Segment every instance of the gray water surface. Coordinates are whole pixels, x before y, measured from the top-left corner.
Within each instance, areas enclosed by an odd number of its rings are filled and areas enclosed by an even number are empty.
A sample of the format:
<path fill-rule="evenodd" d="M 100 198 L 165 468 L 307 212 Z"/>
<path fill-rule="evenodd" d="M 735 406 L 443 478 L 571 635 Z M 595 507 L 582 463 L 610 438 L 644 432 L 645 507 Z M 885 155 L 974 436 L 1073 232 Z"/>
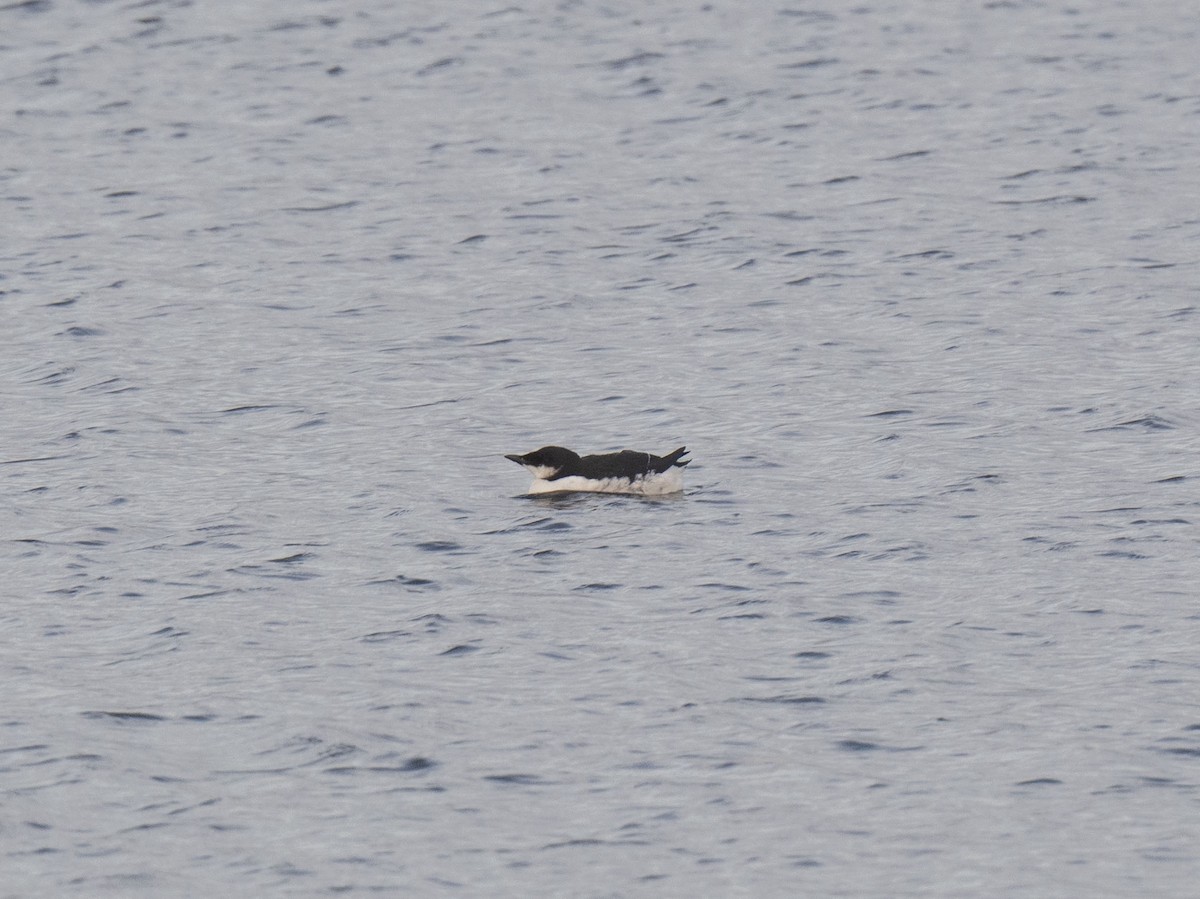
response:
<path fill-rule="evenodd" d="M 364 895 L 961 897 L 1194 896 L 1200 873 L 1200 315 L 1198 311 L 1200 15 L 1168 3 L 599 4 L 58 2 L 0 5 L 0 315 L 0 561 L 0 896 Z M 658 500 L 609 496 L 521 497 L 529 477 L 501 456 L 552 442 L 587 451 L 692 449 L 685 494 Z"/>

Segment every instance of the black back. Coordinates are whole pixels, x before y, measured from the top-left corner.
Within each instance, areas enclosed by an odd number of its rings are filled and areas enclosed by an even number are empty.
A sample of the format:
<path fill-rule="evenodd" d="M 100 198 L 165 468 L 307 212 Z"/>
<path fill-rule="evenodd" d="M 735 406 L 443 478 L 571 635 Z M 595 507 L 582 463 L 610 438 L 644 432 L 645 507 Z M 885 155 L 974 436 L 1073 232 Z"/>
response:
<path fill-rule="evenodd" d="M 505 457 L 519 464 L 550 467 L 557 470 L 547 480 L 555 480 L 572 476 L 579 476 L 595 479 L 643 477 L 651 473 L 663 473 L 673 466 L 684 468 L 691 461 L 681 459 L 687 452 L 686 447 L 680 447 L 664 457 L 642 452 L 627 450 L 616 453 L 590 455 L 582 457 L 570 450 L 559 446 L 546 446 L 524 455 L 509 455 Z"/>
<path fill-rule="evenodd" d="M 681 447 L 664 457 L 642 452 L 627 450 L 616 453 L 591 455 L 580 458 L 577 470 L 567 474 L 579 474 L 586 477 L 599 479 L 621 477 L 640 477 L 653 473 L 663 473 L 673 466 L 682 467 L 686 466 L 690 460 L 680 461 L 682 456 L 686 454 L 686 447 Z M 556 477 L 565 476 L 561 471 Z"/>

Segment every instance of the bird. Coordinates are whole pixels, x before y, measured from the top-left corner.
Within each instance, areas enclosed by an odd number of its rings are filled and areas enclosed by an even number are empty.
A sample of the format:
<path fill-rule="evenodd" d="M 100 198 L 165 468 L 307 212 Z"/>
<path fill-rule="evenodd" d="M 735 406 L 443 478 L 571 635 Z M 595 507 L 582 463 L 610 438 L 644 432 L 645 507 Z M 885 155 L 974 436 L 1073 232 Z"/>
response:
<path fill-rule="evenodd" d="M 508 454 L 504 457 L 524 467 L 535 477 L 527 494 L 574 492 L 591 492 L 642 495 L 647 497 L 682 492 L 682 470 L 692 460 L 681 458 L 687 454 L 686 447 L 681 447 L 664 456 L 629 450 L 613 453 L 581 456 L 574 451 L 558 446 L 546 446 L 523 455 Z"/>

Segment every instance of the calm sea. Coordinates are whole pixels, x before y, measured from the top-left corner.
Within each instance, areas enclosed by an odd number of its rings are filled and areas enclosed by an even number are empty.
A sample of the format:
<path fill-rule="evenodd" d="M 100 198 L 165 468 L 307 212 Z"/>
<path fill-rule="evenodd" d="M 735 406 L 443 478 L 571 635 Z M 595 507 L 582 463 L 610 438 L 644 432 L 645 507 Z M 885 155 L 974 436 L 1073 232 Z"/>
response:
<path fill-rule="evenodd" d="M 1200 11 L 1164 2 L 532 2 L 27 2 L 0 4 L 0 786 L 0 897 L 392 896 L 735 897 L 1194 897 L 1200 866 Z M 583 451 L 691 449 L 685 494 L 660 500 L 601 496 L 524 499 L 528 476 L 503 458 L 553 442 Z"/>

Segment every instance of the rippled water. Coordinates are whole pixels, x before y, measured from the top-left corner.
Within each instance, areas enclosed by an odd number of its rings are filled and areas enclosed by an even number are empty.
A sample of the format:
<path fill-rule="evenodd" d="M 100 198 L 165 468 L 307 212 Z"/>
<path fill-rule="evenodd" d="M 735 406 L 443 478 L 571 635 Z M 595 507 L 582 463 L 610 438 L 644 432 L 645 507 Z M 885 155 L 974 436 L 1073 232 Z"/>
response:
<path fill-rule="evenodd" d="M 3 384 L 0 780 L 0 896 L 295 895 L 1193 896 L 1200 869 L 1200 537 L 1197 267 L 1198 15 L 1164 3 L 793 5 L 61 2 L 0 6 Z M 522 498 L 528 477 L 501 456 L 556 442 L 584 451 L 692 449 L 683 496 Z"/>

